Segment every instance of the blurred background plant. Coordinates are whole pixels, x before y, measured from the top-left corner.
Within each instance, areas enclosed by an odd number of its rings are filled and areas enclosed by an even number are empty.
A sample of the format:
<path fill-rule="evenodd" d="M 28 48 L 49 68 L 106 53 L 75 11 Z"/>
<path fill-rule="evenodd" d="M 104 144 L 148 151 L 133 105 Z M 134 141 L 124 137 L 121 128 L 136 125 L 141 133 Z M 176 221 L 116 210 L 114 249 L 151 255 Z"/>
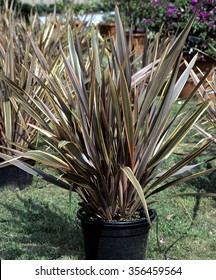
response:
<path fill-rule="evenodd" d="M 27 36 L 27 31 L 10 13 L 5 12 L 2 16 L 0 24 L 1 35 L 0 40 L 0 73 L 4 73 L 6 77 L 11 79 L 13 83 L 18 85 L 30 94 L 33 92 L 34 86 L 34 80 L 27 72 L 23 73 L 25 68 L 31 71 L 37 71 L 35 56 L 30 54 L 30 42 Z M 14 143 L 18 146 L 26 147 L 33 142 L 37 133 L 28 124 L 33 121 L 35 123 L 32 118 L 30 118 L 16 102 L 12 96 L 12 90 L 2 81 L 0 81 L 0 137 L 1 151 L 7 154 L 10 154 L 8 148 L 14 147 Z M 25 98 L 29 99 L 27 94 Z"/>
<path fill-rule="evenodd" d="M 190 55 L 195 53 L 198 49 L 202 51 L 207 55 L 214 56 L 214 51 L 212 50 L 216 45 L 215 39 L 216 35 L 216 0 L 179 0 L 175 1 L 159 0 L 154 0 L 148 1 L 138 0 L 134 1 L 130 0 L 117 0 L 119 1 L 102 0 L 102 2 L 110 5 L 110 10 L 112 10 L 115 4 L 119 5 L 120 10 L 125 26 L 133 29 L 134 32 L 145 32 L 147 27 L 152 33 L 152 38 L 156 32 L 158 32 L 162 25 L 164 26 L 163 30 L 169 35 L 173 35 L 180 32 L 188 21 L 192 14 L 199 4 L 198 12 L 185 47 L 185 52 Z M 201 60 L 204 57 L 200 56 Z"/>
<path fill-rule="evenodd" d="M 200 60 L 205 60 L 207 55 L 215 59 L 215 53 L 216 43 L 215 39 L 216 35 L 216 0 L 179 0 L 175 1 L 171 0 L 153 0 L 149 1 L 137 0 L 134 1 L 130 0 L 105 0 L 97 1 L 93 0 L 82 3 L 75 3 L 74 1 L 62 0 L 57 1 L 55 6 L 53 5 L 37 4 L 33 6 L 28 4 L 20 4 L 20 1 L 0 0 L 0 7 L 10 7 L 10 4 L 13 3 L 13 8 L 20 12 L 27 18 L 32 13 L 36 12 L 41 15 L 43 14 L 52 13 L 54 10 L 58 13 L 66 13 L 69 8 L 73 10 L 74 16 L 78 17 L 82 15 L 102 13 L 104 14 L 103 20 L 107 22 L 113 21 L 113 15 L 112 13 L 116 4 L 119 5 L 120 13 L 126 29 L 132 28 L 134 33 L 144 33 L 148 27 L 152 38 L 158 32 L 162 25 L 165 27 L 163 29 L 167 36 L 178 34 L 183 28 L 198 5 L 199 5 L 197 16 L 190 33 L 190 35 L 185 45 L 185 55 L 191 57 L 198 51 L 200 52 L 199 57 Z"/>
<path fill-rule="evenodd" d="M 67 30 L 69 23 L 72 27 L 74 23 L 73 16 L 69 12 L 57 18 L 56 13 L 49 14 L 46 18 L 45 23 L 41 22 L 37 13 L 29 16 L 28 21 L 18 15 L 13 11 L 9 1 L 5 1 L 4 4 L 5 5 L 0 14 L 0 69 L 0 74 L 3 74 L 22 90 L 26 93 L 22 98 L 25 98 L 34 111 L 36 107 L 32 99 L 33 96 L 42 99 L 44 106 L 47 102 L 43 90 L 36 82 L 37 79 L 33 76 L 41 77 L 41 71 L 38 67 L 38 63 L 36 59 L 36 55 L 33 50 L 38 47 L 46 60 L 45 68 L 54 69 L 56 74 L 58 75 L 61 64 L 59 60 L 59 44 L 60 40 L 63 50 L 67 41 Z M 21 106 L 17 104 L 12 95 L 12 91 L 4 81 L 0 80 L 0 144 L 1 146 L 0 151 L 4 154 L 4 158 L 11 154 L 9 148 L 16 148 L 18 149 L 36 145 L 37 135 L 37 131 L 29 124 L 36 124 L 35 120 L 28 116 Z M 78 27 L 74 27 L 77 32 L 77 36 L 81 42 L 85 32 Z M 35 44 L 30 43 L 34 40 Z"/>
<path fill-rule="evenodd" d="M 18 0 L 0 0 L 0 8 L 3 10 L 8 9 L 10 7 L 13 9 L 18 8 L 16 7 L 20 6 L 21 3 L 20 2 L 22 1 Z"/>
<path fill-rule="evenodd" d="M 95 13 L 104 12 L 108 12 L 112 10 L 114 10 L 115 4 L 110 1 L 99 1 L 91 0 L 81 3 L 73 3 L 73 7 L 75 14 L 80 14 Z M 113 2 L 115 2 L 114 0 Z"/>

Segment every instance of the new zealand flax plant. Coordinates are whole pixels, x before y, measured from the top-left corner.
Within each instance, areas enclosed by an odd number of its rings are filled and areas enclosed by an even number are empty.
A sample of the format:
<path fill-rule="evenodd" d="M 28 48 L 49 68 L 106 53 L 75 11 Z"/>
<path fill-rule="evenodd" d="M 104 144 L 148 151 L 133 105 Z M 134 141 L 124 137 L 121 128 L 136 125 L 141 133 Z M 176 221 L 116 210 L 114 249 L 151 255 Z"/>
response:
<path fill-rule="evenodd" d="M 25 69 L 37 73 L 38 77 L 42 78 L 40 74 L 40 70 L 37 66 L 37 61 L 36 56 L 32 51 L 32 47 L 27 35 L 29 31 L 23 23 L 19 17 L 14 17 L 13 13 L 8 11 L 2 14 L 2 19 L 0 22 L 1 37 L 0 35 L 0 70 L 5 76 L 31 96 L 37 94 L 45 103 L 44 94 L 43 96 L 44 89 L 38 86 L 33 77 Z M 13 154 L 10 149 L 15 148 L 23 151 L 27 148 L 36 146 L 38 131 L 28 124 L 36 124 L 35 119 L 30 116 L 15 99 L 9 86 L 2 80 L 0 80 L 0 153 L 1 151 L 0 162 L 7 161 Z M 22 188 L 32 182 L 32 176 L 21 171 L 9 163 L 5 168 L 0 168 L 0 188 L 5 187 Z M 32 108 L 36 108 L 35 107 L 28 95 L 23 96 Z M 27 160 L 28 163 L 34 164 L 35 162 L 31 160 Z M 33 23 L 30 27 L 33 28 Z"/>
<path fill-rule="evenodd" d="M 13 82 L 30 94 L 34 88 L 35 83 L 33 77 L 26 72 L 24 67 L 32 71 L 36 71 L 35 65 L 36 55 L 30 56 L 29 51 L 30 47 L 30 42 L 27 42 L 27 38 L 24 34 L 23 29 L 13 17 L 10 13 L 8 16 L 4 15 L 4 22 L 0 23 L 8 25 L 2 28 L 2 35 L 0 39 L 0 71 Z M 37 130 L 29 126 L 29 122 L 35 124 L 35 120 L 22 109 L 21 105 L 17 103 L 12 94 L 11 88 L 2 79 L 0 82 L 0 143 L 1 147 L 0 150 L 6 154 L 11 155 L 11 152 L 7 149 L 13 147 L 13 143 L 22 147 L 26 147 L 33 143 L 34 140 L 37 133 Z M 38 85 L 37 88 L 39 90 Z"/>
<path fill-rule="evenodd" d="M 47 150 L 32 150 L 22 153 L 13 148 L 15 158 L 11 158 L 10 162 L 19 166 L 19 158 L 30 158 L 57 171 L 59 176 L 52 176 L 38 168 L 32 167 L 32 172 L 61 187 L 78 193 L 81 199 L 80 205 L 90 217 L 106 220 L 124 221 L 132 219 L 136 214 L 137 210 L 143 208 L 149 222 L 148 206 L 159 200 L 156 195 L 171 187 L 205 173 L 210 172 L 216 168 L 191 174 L 187 172 L 192 170 L 196 166 L 189 164 L 210 145 L 212 141 L 207 141 L 174 164 L 167 169 L 163 169 L 163 163 L 171 156 L 193 126 L 209 106 L 211 101 L 207 100 L 186 110 L 187 99 L 177 113 L 173 113 L 173 107 L 183 87 L 196 60 L 196 55 L 191 61 L 182 75 L 177 79 L 184 43 L 188 35 L 194 16 L 188 23 L 183 31 L 174 41 L 169 43 L 162 55 L 158 59 L 157 52 L 160 38 L 156 39 L 153 51 L 153 62 L 147 65 L 136 73 L 132 73 L 131 63 L 127 48 L 124 31 L 119 14 L 118 7 L 115 11 L 117 32 L 115 41 L 111 38 L 109 42 L 99 40 L 98 33 L 93 25 L 91 32 L 91 42 L 84 54 L 81 50 L 76 35 L 68 28 L 68 50 L 60 48 L 62 63 L 57 75 L 53 69 L 47 69 L 44 58 L 36 43 L 32 42 L 33 48 L 43 71 L 43 78 L 37 77 L 32 71 L 28 71 L 37 82 L 46 92 L 46 106 L 39 96 L 31 96 L 1 72 L 1 78 L 12 90 L 14 98 L 37 124 L 29 124 L 32 128 L 36 129 L 43 135 Z M 25 95 L 33 102 L 36 109 L 32 109 Z"/>
<path fill-rule="evenodd" d="M 8 10 L 1 14 L 0 28 L 2 36 L 0 38 L 0 71 L 18 86 L 24 90 L 27 94 L 23 95 L 32 109 L 36 109 L 34 103 L 31 102 L 31 98 L 36 95 L 46 104 L 46 98 L 44 98 L 44 88 L 39 86 L 36 82 L 35 78 L 29 72 L 36 73 L 38 78 L 43 79 L 41 75 L 41 70 L 38 65 L 35 53 L 33 51 L 33 46 L 30 40 L 34 40 L 38 42 L 40 49 L 46 59 L 46 66 L 50 69 L 54 68 L 57 75 L 56 64 L 59 64 L 59 53 L 56 53 L 57 49 L 57 43 L 61 40 L 63 47 L 67 39 L 67 31 L 65 37 L 65 32 L 67 29 L 68 23 L 71 19 L 70 15 L 64 18 L 57 19 L 56 15 L 52 14 L 47 19 L 44 25 L 41 24 L 37 14 L 31 16 L 29 25 L 19 16 L 16 17 L 12 11 Z M 22 149 L 33 144 L 37 134 L 37 130 L 28 124 L 36 124 L 36 121 L 22 108 L 21 104 L 18 104 L 11 93 L 11 88 L 1 79 L 0 84 L 0 139 L 1 151 L 5 154 L 4 158 L 6 159 L 7 155 L 11 155 L 9 148 L 14 147 L 14 143 Z"/>

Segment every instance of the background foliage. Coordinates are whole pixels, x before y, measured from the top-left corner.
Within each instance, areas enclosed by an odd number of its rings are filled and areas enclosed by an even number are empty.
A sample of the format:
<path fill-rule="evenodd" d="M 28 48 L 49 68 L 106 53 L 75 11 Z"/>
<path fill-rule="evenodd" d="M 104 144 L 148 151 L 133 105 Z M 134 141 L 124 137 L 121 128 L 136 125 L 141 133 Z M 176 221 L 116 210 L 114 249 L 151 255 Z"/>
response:
<path fill-rule="evenodd" d="M 184 27 L 195 10 L 198 5 L 200 5 L 197 15 L 190 33 L 190 37 L 186 46 L 187 52 L 192 52 L 192 49 L 198 48 L 204 51 L 208 54 L 213 54 L 209 43 L 215 46 L 216 28 L 216 0 L 179 0 L 175 1 L 161 0 L 144 1 L 140 0 L 133 1 L 129 0 L 126 1 L 122 0 L 115 1 L 103 0 L 103 2 L 108 3 L 112 7 L 116 4 L 118 4 L 125 23 L 128 27 L 132 26 L 135 32 L 145 32 L 146 28 L 153 32 L 158 32 L 163 24 L 167 34 L 172 34 L 179 33 Z"/>

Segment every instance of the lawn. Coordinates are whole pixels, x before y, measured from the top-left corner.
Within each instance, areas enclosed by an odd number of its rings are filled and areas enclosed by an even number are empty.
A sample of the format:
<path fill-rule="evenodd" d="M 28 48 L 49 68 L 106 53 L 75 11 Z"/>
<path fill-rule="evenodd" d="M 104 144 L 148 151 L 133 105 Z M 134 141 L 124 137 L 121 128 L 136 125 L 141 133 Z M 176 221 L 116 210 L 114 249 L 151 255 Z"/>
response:
<path fill-rule="evenodd" d="M 82 245 L 79 224 L 75 217 L 77 206 L 77 197 L 73 196 L 71 206 L 69 205 L 68 192 L 47 184 L 43 181 L 38 180 L 34 180 L 31 186 L 22 191 L 4 190 L 1 191 L 0 204 L 0 259 L 75 259 L 82 258 Z"/>

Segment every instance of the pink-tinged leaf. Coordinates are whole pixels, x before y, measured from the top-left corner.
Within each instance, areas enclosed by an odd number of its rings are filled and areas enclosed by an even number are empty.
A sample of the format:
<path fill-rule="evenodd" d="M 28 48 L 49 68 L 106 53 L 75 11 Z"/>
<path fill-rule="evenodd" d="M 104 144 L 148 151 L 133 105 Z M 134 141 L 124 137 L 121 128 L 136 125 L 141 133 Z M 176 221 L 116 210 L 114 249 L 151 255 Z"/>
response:
<path fill-rule="evenodd" d="M 129 179 L 133 186 L 136 190 L 142 203 L 144 211 L 145 214 L 149 224 L 151 225 L 151 222 L 148 211 L 148 208 L 145 196 L 144 195 L 143 190 L 140 184 L 134 174 L 130 167 L 126 167 L 122 168 L 122 170 L 126 175 L 128 179 Z"/>

